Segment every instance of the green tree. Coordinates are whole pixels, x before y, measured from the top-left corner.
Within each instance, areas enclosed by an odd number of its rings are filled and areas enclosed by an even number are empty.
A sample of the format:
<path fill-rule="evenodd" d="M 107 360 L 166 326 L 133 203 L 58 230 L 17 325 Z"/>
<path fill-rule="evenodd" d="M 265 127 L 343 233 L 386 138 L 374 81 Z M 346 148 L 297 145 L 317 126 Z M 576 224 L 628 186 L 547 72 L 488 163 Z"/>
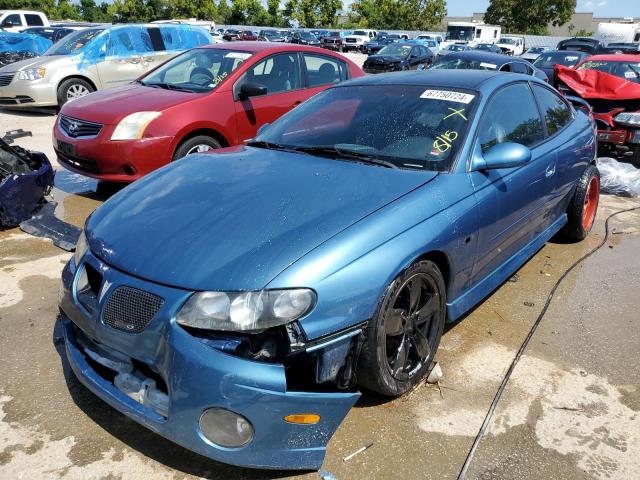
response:
<path fill-rule="evenodd" d="M 288 0 L 285 5 L 283 15 L 289 22 L 296 23 L 301 27 L 309 28 L 312 27 L 328 27 L 335 26 L 337 21 L 337 13 L 342 7 L 342 0 Z"/>
<path fill-rule="evenodd" d="M 105 2 L 98 6 L 94 0 L 80 0 L 79 10 L 81 16 L 83 20 L 90 22 L 108 22 L 112 20 L 107 11 L 109 5 Z"/>
<path fill-rule="evenodd" d="M 427 30 L 440 24 L 447 13 L 445 0 L 356 0 L 351 6 L 350 21 L 359 27 L 368 28 L 410 30 Z"/>
<path fill-rule="evenodd" d="M 232 0 L 231 10 L 231 14 L 227 23 L 235 25 L 254 25 L 259 26 L 269 24 L 269 15 L 263 6 L 260 0 Z"/>
<path fill-rule="evenodd" d="M 547 33 L 547 27 L 550 23 L 555 26 L 563 25 L 569 22 L 576 7 L 576 0 L 490 0 L 490 4 L 484 17 L 484 21 L 490 24 L 501 25 L 506 31 L 524 34 L 534 34 L 543 35 Z"/>
<path fill-rule="evenodd" d="M 287 27 L 288 23 L 282 14 L 280 7 L 280 0 L 267 0 L 267 4 L 268 24 L 274 27 Z"/>
<path fill-rule="evenodd" d="M 56 0 L 0 0 L 0 10 L 13 10 L 17 9 L 24 10 L 35 10 L 44 12 L 47 16 L 53 18 L 56 13 Z"/>
<path fill-rule="evenodd" d="M 226 0 L 219 0 L 217 7 L 217 16 L 216 21 L 223 24 L 230 24 L 231 13 L 231 9 L 228 4 Z"/>
<path fill-rule="evenodd" d="M 78 5 L 69 3 L 69 0 L 60 0 L 56 6 L 55 12 L 51 16 L 51 18 L 66 20 L 81 20 L 81 15 L 80 10 Z"/>
<path fill-rule="evenodd" d="M 140 23 L 147 22 L 153 15 L 153 9 L 146 3 L 142 0 L 115 0 L 108 8 L 108 12 L 115 22 L 132 23 Z"/>

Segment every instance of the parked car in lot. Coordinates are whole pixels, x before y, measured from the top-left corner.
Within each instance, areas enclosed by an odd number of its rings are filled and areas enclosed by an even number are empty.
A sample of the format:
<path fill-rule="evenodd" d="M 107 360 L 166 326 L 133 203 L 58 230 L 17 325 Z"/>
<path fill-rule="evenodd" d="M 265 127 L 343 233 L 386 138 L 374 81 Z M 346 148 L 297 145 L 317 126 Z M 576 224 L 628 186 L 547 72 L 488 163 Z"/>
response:
<path fill-rule="evenodd" d="M 260 126 L 273 121 L 311 96 L 340 81 L 364 75 L 358 66 L 341 55 L 312 47 L 262 42 L 235 42 L 194 49 L 173 59 L 135 82 L 110 91 L 98 92 L 85 99 L 79 99 L 64 106 L 54 126 L 54 148 L 61 164 L 72 171 L 107 181 L 131 182 L 164 165 L 189 154 L 238 144 L 253 137 Z"/>
<path fill-rule="evenodd" d="M 76 29 L 65 27 L 30 27 L 21 31 L 21 33 L 36 35 L 40 36 L 54 43 L 73 32 L 77 30 Z"/>
<path fill-rule="evenodd" d="M 342 52 L 343 50 L 344 38 L 341 34 L 341 32 L 332 32 L 327 36 L 323 37 L 321 41 L 321 47 L 328 49 Z"/>
<path fill-rule="evenodd" d="M 288 42 L 295 44 L 315 46 L 320 46 L 321 42 L 313 33 L 305 31 L 294 31 L 288 38 Z"/>
<path fill-rule="evenodd" d="M 599 39 L 588 37 L 575 37 L 561 41 L 557 44 L 556 49 L 560 50 L 581 51 L 591 55 L 597 54 L 605 47 L 605 43 Z"/>
<path fill-rule="evenodd" d="M 366 42 L 368 42 L 377 35 L 377 32 L 373 30 L 354 30 L 350 35 L 346 36 L 344 41 L 343 50 L 347 52 L 350 51 L 362 51 L 363 48 Z"/>
<path fill-rule="evenodd" d="M 381 73 L 408 70 L 414 70 L 423 69 L 429 66 L 434 60 L 435 56 L 431 50 L 425 46 L 406 43 L 392 43 L 381 49 L 377 54 L 369 56 L 364 62 L 363 69 L 366 73 Z"/>
<path fill-rule="evenodd" d="M 282 43 L 286 41 L 286 36 L 282 31 L 273 29 L 267 29 L 259 31 L 258 39 L 259 41 L 278 42 Z"/>
<path fill-rule="evenodd" d="M 568 67 L 574 67 L 588 57 L 588 53 L 580 51 L 562 50 L 557 50 L 541 53 L 533 63 L 536 68 L 543 71 L 549 79 L 550 84 L 556 87 L 557 83 L 555 75 L 555 65 L 562 65 Z"/>
<path fill-rule="evenodd" d="M 473 50 L 450 53 L 444 57 L 438 58 L 431 67 L 431 69 L 461 69 L 484 70 L 495 70 L 503 72 L 508 72 L 519 73 L 536 77 L 544 81 L 548 81 L 547 75 L 542 71 L 533 66 L 530 62 L 514 57 L 502 54 L 498 54 Z"/>
<path fill-rule="evenodd" d="M 99 89 L 107 89 L 128 83 L 184 50 L 197 46 L 211 43 L 211 36 L 203 28 L 174 24 L 151 24 L 147 25 L 126 24 L 83 29 L 70 34 L 54 45 L 39 58 L 25 60 L 0 68 L 0 105 L 28 107 L 61 106 L 70 100 L 79 98 Z"/>
<path fill-rule="evenodd" d="M 39 11 L 17 10 L 0 10 L 0 26 L 4 31 L 19 32 L 24 29 L 31 26 L 49 26 L 49 22 L 45 14 Z"/>
<path fill-rule="evenodd" d="M 400 36 L 396 34 L 380 34 L 380 33 L 370 41 L 365 43 L 363 47 L 363 53 L 366 53 L 368 55 L 377 54 L 381 49 L 390 44 L 401 40 Z"/>
<path fill-rule="evenodd" d="M 18 62 L 22 60 L 36 57 L 44 53 L 52 44 L 51 40 L 39 36 L 26 33 L 20 33 L 0 31 L 0 67 Z"/>
<path fill-rule="evenodd" d="M 63 271 L 59 299 L 66 354 L 72 370 L 84 385 L 118 411 L 180 445 L 221 462 L 260 468 L 317 469 L 322 463 L 328 441 L 359 395 L 355 383 L 386 396 L 401 396 L 423 380 L 436 353 L 446 323 L 456 321 L 509 278 L 552 237 L 561 231 L 572 242 L 588 236 L 598 207 L 598 177 L 593 126 L 587 114 L 575 110 L 554 89 L 534 77 L 485 71 L 429 71 L 368 76 L 325 90 L 267 127 L 251 143 L 215 153 L 193 155 L 158 171 L 109 199 L 88 218 L 74 255 Z"/>
<path fill-rule="evenodd" d="M 484 51 L 487 52 L 500 54 L 503 53 L 501 49 L 501 48 L 494 44 L 488 43 L 481 43 L 472 48 L 476 50 Z"/>
<path fill-rule="evenodd" d="M 553 47 L 543 46 L 536 47 L 531 47 L 526 50 L 524 54 L 521 55 L 521 58 L 531 62 L 533 62 L 542 54 L 553 50 Z"/>
<path fill-rule="evenodd" d="M 439 50 L 439 55 L 442 56 L 446 55 L 453 52 L 461 52 L 469 50 L 472 48 L 465 44 L 450 44 Z"/>
<path fill-rule="evenodd" d="M 602 156 L 613 157 L 633 163 L 636 167 L 640 168 L 640 54 L 615 54 L 613 55 L 596 55 L 588 57 L 574 68 L 556 66 L 560 91 L 583 98 L 590 106 L 598 128 L 597 134 L 599 154 Z"/>
<path fill-rule="evenodd" d="M 240 30 L 234 29 L 228 29 L 223 32 L 222 36 L 225 41 L 234 41 L 239 40 L 239 38 L 242 32 Z"/>

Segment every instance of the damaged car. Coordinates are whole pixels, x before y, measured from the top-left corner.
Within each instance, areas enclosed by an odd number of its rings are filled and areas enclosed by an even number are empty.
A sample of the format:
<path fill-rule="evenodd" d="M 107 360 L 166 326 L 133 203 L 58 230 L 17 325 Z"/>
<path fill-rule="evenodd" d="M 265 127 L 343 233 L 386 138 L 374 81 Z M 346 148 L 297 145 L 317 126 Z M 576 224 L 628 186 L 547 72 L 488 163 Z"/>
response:
<path fill-rule="evenodd" d="M 215 152 L 195 154 L 154 172 L 110 198 L 88 218 L 74 256 L 64 268 L 60 294 L 60 312 L 68 360 L 79 381 L 108 404 L 153 431 L 193 451 L 225 463 L 259 468 L 316 469 L 322 465 L 328 441 L 359 397 L 358 386 L 395 398 L 418 386 L 429 371 L 446 322 L 453 322 L 491 293 L 560 230 L 574 242 L 588 236 L 598 205 L 598 172 L 595 163 L 595 139 L 591 121 L 543 81 L 530 76 L 484 71 L 425 71 L 361 77 L 326 89 L 260 131 L 254 141 Z"/>
<path fill-rule="evenodd" d="M 589 57 L 573 69 L 556 65 L 556 76 L 560 84 L 558 88 L 583 99 L 591 106 L 598 129 L 597 137 L 600 155 L 626 160 L 640 168 L 640 56 L 633 54 L 616 54 L 612 55 L 597 55 Z"/>
<path fill-rule="evenodd" d="M 22 60 L 36 57 L 43 54 L 52 44 L 52 41 L 35 34 L 27 33 L 17 33 L 0 31 L 0 68 Z M 2 81 L 0 76 L 0 85 L 2 85 Z"/>

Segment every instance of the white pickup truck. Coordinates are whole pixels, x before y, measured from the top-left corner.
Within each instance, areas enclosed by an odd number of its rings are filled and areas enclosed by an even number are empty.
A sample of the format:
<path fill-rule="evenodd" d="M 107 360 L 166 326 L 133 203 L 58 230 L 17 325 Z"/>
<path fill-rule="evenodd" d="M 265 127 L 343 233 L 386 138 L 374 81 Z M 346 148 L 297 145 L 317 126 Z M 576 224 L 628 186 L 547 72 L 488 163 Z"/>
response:
<path fill-rule="evenodd" d="M 49 28 L 50 24 L 45 14 L 37 11 L 17 10 L 0 10 L 0 28 L 5 31 L 18 32 L 28 27 L 43 26 Z"/>
<path fill-rule="evenodd" d="M 343 45 L 343 51 L 347 52 L 351 50 L 357 50 L 362 51 L 365 44 L 366 43 L 376 36 L 377 32 L 373 30 L 354 30 L 351 35 L 348 35 L 345 39 Z"/>
<path fill-rule="evenodd" d="M 516 36 L 502 35 L 498 41 L 497 45 L 502 51 L 505 54 L 513 56 L 518 56 L 522 55 L 525 51 L 525 41 L 524 37 Z"/>

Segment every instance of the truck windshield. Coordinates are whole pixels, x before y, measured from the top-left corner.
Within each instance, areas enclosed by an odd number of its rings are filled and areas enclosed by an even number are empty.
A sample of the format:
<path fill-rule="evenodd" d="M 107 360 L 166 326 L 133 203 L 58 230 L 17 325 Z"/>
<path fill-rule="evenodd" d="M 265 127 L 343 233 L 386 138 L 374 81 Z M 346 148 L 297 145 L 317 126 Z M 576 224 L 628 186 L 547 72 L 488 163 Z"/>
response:
<path fill-rule="evenodd" d="M 473 28 L 465 26 L 448 26 L 446 36 L 446 40 L 458 40 L 469 41 L 473 39 Z"/>

